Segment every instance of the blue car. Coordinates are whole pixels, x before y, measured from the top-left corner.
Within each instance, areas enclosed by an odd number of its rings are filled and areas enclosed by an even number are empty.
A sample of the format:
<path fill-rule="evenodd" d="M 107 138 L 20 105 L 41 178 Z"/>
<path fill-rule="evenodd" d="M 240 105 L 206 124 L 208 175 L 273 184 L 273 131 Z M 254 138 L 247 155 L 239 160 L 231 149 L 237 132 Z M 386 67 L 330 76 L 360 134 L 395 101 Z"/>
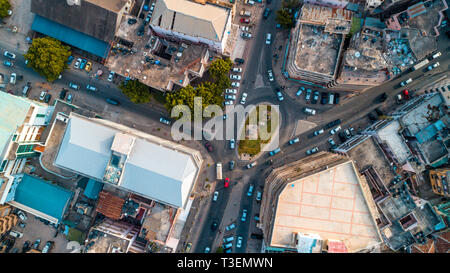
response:
<path fill-rule="evenodd" d="M 11 61 L 5 60 L 3 63 L 4 65 L 9 67 L 13 67 L 13 63 Z"/>
<path fill-rule="evenodd" d="M 107 103 L 115 105 L 119 105 L 119 102 L 113 99 L 109 98 L 107 98 L 106 101 Z"/>
<path fill-rule="evenodd" d="M 71 54 L 68 58 L 67 64 L 70 65 L 72 62 L 74 58 Z"/>
<path fill-rule="evenodd" d="M 86 59 L 82 59 L 81 64 L 80 62 L 80 67 L 78 67 L 82 70 L 83 70 L 87 62 L 87 60 Z"/>
<path fill-rule="evenodd" d="M 301 95 L 304 90 L 305 92 L 305 88 L 304 87 L 300 87 L 297 92 L 296 95 L 296 96 L 300 96 Z"/>

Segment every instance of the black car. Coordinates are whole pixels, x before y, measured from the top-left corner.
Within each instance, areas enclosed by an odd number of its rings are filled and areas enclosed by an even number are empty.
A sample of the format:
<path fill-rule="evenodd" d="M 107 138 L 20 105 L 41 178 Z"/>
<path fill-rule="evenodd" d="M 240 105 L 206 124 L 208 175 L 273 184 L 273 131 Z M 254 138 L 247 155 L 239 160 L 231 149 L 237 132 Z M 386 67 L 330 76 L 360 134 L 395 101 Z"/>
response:
<path fill-rule="evenodd" d="M 341 141 L 341 142 L 345 142 L 347 139 L 344 133 L 342 131 L 338 133 L 338 136 Z"/>
<path fill-rule="evenodd" d="M 319 97 L 319 93 L 318 91 L 314 91 L 313 96 L 311 102 L 312 104 L 316 104 L 318 101 Z"/>
<path fill-rule="evenodd" d="M 369 113 L 368 116 L 369 120 L 373 122 L 377 120 L 376 116 L 372 113 Z"/>
<path fill-rule="evenodd" d="M 45 104 L 46 103 L 50 103 L 49 102 L 51 98 L 51 94 L 49 94 L 47 93 L 44 99 Z"/>
<path fill-rule="evenodd" d="M 59 95 L 59 97 L 61 100 L 65 99 L 66 93 L 67 95 L 67 90 L 66 89 L 62 89 Z"/>
<path fill-rule="evenodd" d="M 335 120 L 329 123 L 324 126 L 326 130 L 327 129 L 328 129 L 338 125 L 342 122 L 340 121 L 342 120 L 338 119 L 336 120 Z"/>
<path fill-rule="evenodd" d="M 382 93 L 382 94 L 377 97 L 376 96 L 375 102 L 380 103 L 384 102 L 387 98 L 388 97 L 386 93 Z"/>
<path fill-rule="evenodd" d="M 244 59 L 239 58 L 235 58 L 235 60 L 234 61 L 239 64 L 243 64 L 245 61 Z"/>
<path fill-rule="evenodd" d="M 327 104 L 328 97 L 328 93 L 326 92 L 322 92 L 321 95 L 321 104 Z"/>
<path fill-rule="evenodd" d="M 27 240 L 27 242 L 26 240 L 23 246 L 22 251 L 24 253 L 30 250 L 31 248 L 31 242 Z"/>
<path fill-rule="evenodd" d="M 376 112 L 378 116 L 382 116 L 385 114 L 378 108 L 376 108 L 375 111 Z"/>
<path fill-rule="evenodd" d="M 218 226 L 218 225 L 217 221 L 213 221 L 212 225 L 211 226 L 211 230 L 213 231 L 217 230 Z"/>
<path fill-rule="evenodd" d="M 136 23 L 138 21 L 134 18 L 130 18 L 129 20 L 128 18 L 128 24 L 132 25 Z"/>
<path fill-rule="evenodd" d="M 270 8 L 266 8 L 263 15 L 263 18 L 266 19 L 268 18 L 271 12 L 271 9 Z"/>
<path fill-rule="evenodd" d="M 263 239 L 263 235 L 254 233 L 251 233 L 251 238 L 256 239 Z"/>
<path fill-rule="evenodd" d="M 340 98 L 340 94 L 339 93 L 335 93 L 334 96 L 334 104 L 339 104 Z"/>
<path fill-rule="evenodd" d="M 32 247 L 32 248 L 37 250 L 40 244 L 41 240 L 39 239 L 37 239 L 34 243 Z"/>

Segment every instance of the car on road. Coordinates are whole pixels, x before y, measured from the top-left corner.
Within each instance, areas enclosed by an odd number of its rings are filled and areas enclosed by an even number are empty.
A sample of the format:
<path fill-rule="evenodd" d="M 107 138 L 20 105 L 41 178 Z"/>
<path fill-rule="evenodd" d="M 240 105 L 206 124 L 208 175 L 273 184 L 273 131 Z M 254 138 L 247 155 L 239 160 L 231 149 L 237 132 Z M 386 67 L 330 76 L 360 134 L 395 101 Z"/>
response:
<path fill-rule="evenodd" d="M 240 83 L 238 82 L 232 82 L 231 85 L 233 87 L 239 87 L 240 85 Z"/>
<path fill-rule="evenodd" d="M 192 247 L 192 243 L 190 242 L 186 245 L 185 252 L 190 252 L 190 251 Z"/>
<path fill-rule="evenodd" d="M 319 148 L 318 147 L 314 147 L 314 148 L 307 150 L 306 153 L 308 155 L 314 154 L 314 153 L 318 152 Z"/>
<path fill-rule="evenodd" d="M 215 191 L 213 197 L 213 201 L 217 201 L 219 193 L 218 191 Z"/>
<path fill-rule="evenodd" d="M 254 233 L 253 234 L 252 232 L 250 237 L 253 239 L 263 239 L 263 235 Z"/>
<path fill-rule="evenodd" d="M 234 223 L 231 224 L 227 226 L 226 226 L 225 230 L 226 228 L 226 231 L 229 231 L 235 228 L 236 227 Z"/>
<path fill-rule="evenodd" d="M 331 122 L 330 122 L 323 127 L 326 129 L 328 129 L 340 124 L 342 122 L 340 121 L 342 120 L 338 119 L 336 120 L 335 120 Z"/>
<path fill-rule="evenodd" d="M 81 58 L 77 58 L 77 59 L 74 65 L 74 68 L 78 69 L 79 68 L 82 61 Z"/>
<path fill-rule="evenodd" d="M 72 103 L 73 99 L 73 95 L 71 94 L 70 93 L 67 97 L 66 101 L 69 103 Z"/>
<path fill-rule="evenodd" d="M 59 97 L 61 100 L 64 100 L 66 96 L 67 92 L 67 90 L 66 89 L 62 89 L 60 92 Z"/>
<path fill-rule="evenodd" d="M 316 114 L 316 110 L 314 109 L 309 108 L 305 107 L 304 110 L 305 113 L 309 115 L 314 115 Z"/>
<path fill-rule="evenodd" d="M 337 127 L 331 130 L 330 133 L 332 135 L 339 131 L 340 129 L 341 131 L 341 126 L 337 126 Z"/>
<path fill-rule="evenodd" d="M 71 82 L 69 83 L 69 87 L 75 90 L 79 90 L 80 88 L 80 86 Z"/>
<path fill-rule="evenodd" d="M 240 68 L 234 67 L 236 68 L 232 68 L 232 72 L 239 73 L 243 72 L 242 71 L 242 68 Z"/>
<path fill-rule="evenodd" d="M 235 147 L 235 139 L 230 139 L 229 142 L 230 149 L 234 149 Z"/>
<path fill-rule="evenodd" d="M 250 22 L 250 20 L 246 18 L 241 18 L 240 21 L 242 23 L 249 24 Z"/>
<path fill-rule="evenodd" d="M 270 82 L 273 82 L 274 80 L 273 72 L 270 68 L 267 72 L 268 74 L 268 78 Z"/>
<path fill-rule="evenodd" d="M 32 248 L 37 250 L 40 244 L 41 240 L 39 239 L 37 239 L 33 244 Z"/>
<path fill-rule="evenodd" d="M 232 159 L 229 163 L 229 169 L 232 170 L 234 169 L 235 163 Z"/>
<path fill-rule="evenodd" d="M 268 45 L 272 44 L 271 43 L 271 33 L 267 33 L 266 35 L 266 39 L 265 43 Z"/>
<path fill-rule="evenodd" d="M 231 253 L 231 249 L 233 244 L 230 242 L 231 243 L 223 244 L 223 248 L 225 251 L 225 253 Z"/>
<path fill-rule="evenodd" d="M 256 201 L 261 201 L 262 196 L 262 192 L 258 191 L 257 190 Z"/>
<path fill-rule="evenodd" d="M 41 91 L 39 98 L 40 101 L 43 101 L 44 100 L 46 95 L 47 95 L 47 92 L 45 91 Z"/>
<path fill-rule="evenodd" d="M 429 71 L 430 71 L 439 66 L 440 64 L 441 63 L 437 62 L 432 65 L 428 66 L 426 70 Z"/>
<path fill-rule="evenodd" d="M 234 236 L 231 236 L 223 238 L 223 242 L 226 243 L 232 242 L 234 240 Z"/>
<path fill-rule="evenodd" d="M 435 54 L 431 56 L 431 59 L 434 59 L 440 57 L 442 55 L 441 52 L 439 52 L 435 53 Z"/>
<path fill-rule="evenodd" d="M 339 93 L 335 93 L 334 96 L 334 104 L 339 104 L 340 100 L 340 94 Z"/>
<path fill-rule="evenodd" d="M 14 66 L 13 62 L 9 61 L 10 60 L 5 60 L 3 63 L 5 66 L 12 67 Z"/>
<path fill-rule="evenodd" d="M 237 94 L 237 89 L 227 89 L 226 88 L 225 93 L 236 94 Z"/>
<path fill-rule="evenodd" d="M 164 124 L 169 125 L 171 124 L 171 121 L 163 117 L 162 118 L 161 116 L 159 121 Z"/>
<path fill-rule="evenodd" d="M 98 88 L 94 86 L 90 85 L 87 85 L 86 88 L 89 92 L 89 89 L 91 91 L 95 91 L 93 92 L 98 91 Z"/>
<path fill-rule="evenodd" d="M 282 96 L 281 90 L 280 92 L 278 88 L 276 93 L 278 101 L 283 101 L 284 99 L 283 94 Z"/>
<path fill-rule="evenodd" d="M 213 148 L 211 143 L 209 142 L 205 142 L 205 146 L 209 152 L 213 152 Z"/>
<path fill-rule="evenodd" d="M 276 148 L 275 150 L 269 152 L 269 156 L 272 156 L 280 152 L 282 150 L 280 148 Z"/>
<path fill-rule="evenodd" d="M 244 222 L 246 221 L 247 215 L 247 210 L 245 209 L 243 209 L 242 214 L 241 221 Z"/>
<path fill-rule="evenodd" d="M 256 164 L 256 162 L 253 162 L 247 165 L 246 166 L 247 169 L 249 169 L 255 166 Z"/>
<path fill-rule="evenodd" d="M 115 72 L 111 71 L 108 76 L 108 81 L 111 82 L 112 82 L 115 74 Z"/>
<path fill-rule="evenodd" d="M 242 247 L 243 237 L 241 236 L 237 236 L 236 248 L 240 248 Z"/>
<path fill-rule="evenodd" d="M 300 87 L 296 93 L 296 96 L 300 96 L 305 90 L 305 88 L 304 87 Z"/>
<path fill-rule="evenodd" d="M 214 219 L 211 225 L 211 230 L 213 231 L 217 230 L 218 226 L 218 222 L 215 220 Z"/>
<path fill-rule="evenodd" d="M 242 32 L 241 35 L 242 38 L 247 39 L 251 39 L 252 37 L 251 33 L 246 32 Z"/>
<path fill-rule="evenodd" d="M 266 8 L 264 11 L 263 18 L 266 19 L 270 16 L 271 10 L 270 8 Z"/>
<path fill-rule="evenodd" d="M 342 142 L 348 141 L 347 140 L 347 139 L 344 133 L 343 132 L 339 132 L 338 135 L 338 136 L 341 141 Z"/>
<path fill-rule="evenodd" d="M 320 93 L 318 91 L 314 91 L 312 101 L 310 101 L 314 104 L 316 104 L 318 102 L 319 96 Z"/>
<path fill-rule="evenodd" d="M 86 65 L 85 69 L 88 73 L 89 72 L 92 70 L 92 63 L 91 62 L 87 62 Z"/>
<path fill-rule="evenodd" d="M 369 120 L 373 122 L 377 120 L 377 118 L 373 113 L 369 113 L 368 116 Z"/>
<path fill-rule="evenodd" d="M 54 244 L 54 242 L 52 241 L 48 241 L 45 245 L 42 251 L 42 253 L 48 253 L 51 249 Z"/>
<path fill-rule="evenodd" d="M 47 93 L 45 96 L 44 101 L 45 103 L 49 103 L 49 102 L 51 98 L 51 94 Z"/>
<path fill-rule="evenodd" d="M 243 105 L 245 105 L 247 96 L 247 93 L 243 92 L 245 93 L 242 93 L 242 95 L 240 103 Z"/>
<path fill-rule="evenodd" d="M 298 137 L 290 140 L 289 141 L 289 145 L 291 145 L 299 142 L 299 138 Z"/>
<path fill-rule="evenodd" d="M 236 100 L 236 95 L 226 95 L 223 97 L 227 100 Z"/>
<path fill-rule="evenodd" d="M 387 98 L 388 97 L 386 93 L 384 93 L 380 94 L 380 95 L 376 97 L 375 102 L 378 103 L 383 103 Z"/>
<path fill-rule="evenodd" d="M 329 140 L 328 138 L 328 142 L 330 143 L 332 149 L 336 148 L 337 146 L 335 142 L 331 137 Z"/>
<path fill-rule="evenodd" d="M 225 178 L 224 182 L 224 186 L 225 188 L 229 187 L 230 181 L 230 179 L 229 178 Z"/>
<path fill-rule="evenodd" d="M 210 253 L 210 248 L 208 247 L 206 247 L 204 251 L 204 253 Z"/>
<path fill-rule="evenodd" d="M 315 136 L 319 135 L 323 133 L 324 133 L 324 129 L 321 129 L 316 131 L 312 134 Z"/>
<path fill-rule="evenodd" d="M 245 60 L 241 58 L 236 58 L 234 59 L 235 63 L 242 64 L 246 61 Z"/>
<path fill-rule="evenodd" d="M 405 86 L 413 81 L 410 77 L 409 79 L 406 80 L 401 82 L 400 85 L 401 86 Z"/>
<path fill-rule="evenodd" d="M 252 196 L 253 192 L 254 186 L 253 184 L 250 184 L 247 194 L 247 196 L 250 196 L 248 197 Z"/>
<path fill-rule="evenodd" d="M 6 51 L 4 52 L 4 56 L 11 59 L 15 59 L 16 57 L 17 56 L 13 53 Z"/>
<path fill-rule="evenodd" d="M 114 105 L 119 105 L 120 103 L 116 100 L 111 98 L 107 98 L 106 101 L 108 103 Z"/>
<path fill-rule="evenodd" d="M 306 90 L 305 101 L 309 101 L 311 97 L 312 91 L 311 89 L 308 89 Z"/>

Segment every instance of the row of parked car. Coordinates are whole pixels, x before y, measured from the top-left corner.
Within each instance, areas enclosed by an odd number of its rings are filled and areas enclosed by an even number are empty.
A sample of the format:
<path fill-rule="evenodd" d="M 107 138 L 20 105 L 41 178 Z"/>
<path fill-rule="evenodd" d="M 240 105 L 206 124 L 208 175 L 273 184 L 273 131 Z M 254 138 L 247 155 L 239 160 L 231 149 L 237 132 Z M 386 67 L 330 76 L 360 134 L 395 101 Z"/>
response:
<path fill-rule="evenodd" d="M 340 94 L 338 93 L 326 92 L 320 92 L 316 90 L 313 92 L 310 88 L 306 89 L 304 86 L 300 87 L 296 93 L 296 96 L 301 96 L 304 92 L 305 96 L 305 101 L 307 102 L 311 101 L 312 104 L 316 104 L 319 100 L 319 96 L 321 97 L 321 101 L 320 99 L 321 104 L 339 104 L 340 100 Z"/>

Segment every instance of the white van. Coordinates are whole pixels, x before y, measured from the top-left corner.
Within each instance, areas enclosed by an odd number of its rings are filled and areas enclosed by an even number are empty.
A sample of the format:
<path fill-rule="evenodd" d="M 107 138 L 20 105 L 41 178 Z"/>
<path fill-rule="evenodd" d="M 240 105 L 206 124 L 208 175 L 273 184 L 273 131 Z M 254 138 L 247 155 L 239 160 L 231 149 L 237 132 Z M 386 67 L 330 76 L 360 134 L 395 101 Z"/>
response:
<path fill-rule="evenodd" d="M 329 95 L 329 100 L 328 104 L 333 104 L 334 102 L 334 95 L 335 94 L 331 93 Z"/>
<path fill-rule="evenodd" d="M 310 115 L 314 115 L 316 114 L 316 110 L 310 108 L 306 108 L 305 106 L 304 111 L 305 113 Z"/>
<path fill-rule="evenodd" d="M 432 59 L 434 59 L 440 57 L 442 55 L 441 52 L 439 52 L 435 53 L 433 56 L 432 54 Z"/>
<path fill-rule="evenodd" d="M 23 237 L 23 234 L 22 233 L 17 231 L 12 230 L 9 232 L 9 236 L 10 235 L 14 237 L 19 238 Z"/>
<path fill-rule="evenodd" d="M 10 84 L 15 84 L 16 83 L 16 79 L 17 77 L 16 73 L 11 73 L 10 80 Z"/>

